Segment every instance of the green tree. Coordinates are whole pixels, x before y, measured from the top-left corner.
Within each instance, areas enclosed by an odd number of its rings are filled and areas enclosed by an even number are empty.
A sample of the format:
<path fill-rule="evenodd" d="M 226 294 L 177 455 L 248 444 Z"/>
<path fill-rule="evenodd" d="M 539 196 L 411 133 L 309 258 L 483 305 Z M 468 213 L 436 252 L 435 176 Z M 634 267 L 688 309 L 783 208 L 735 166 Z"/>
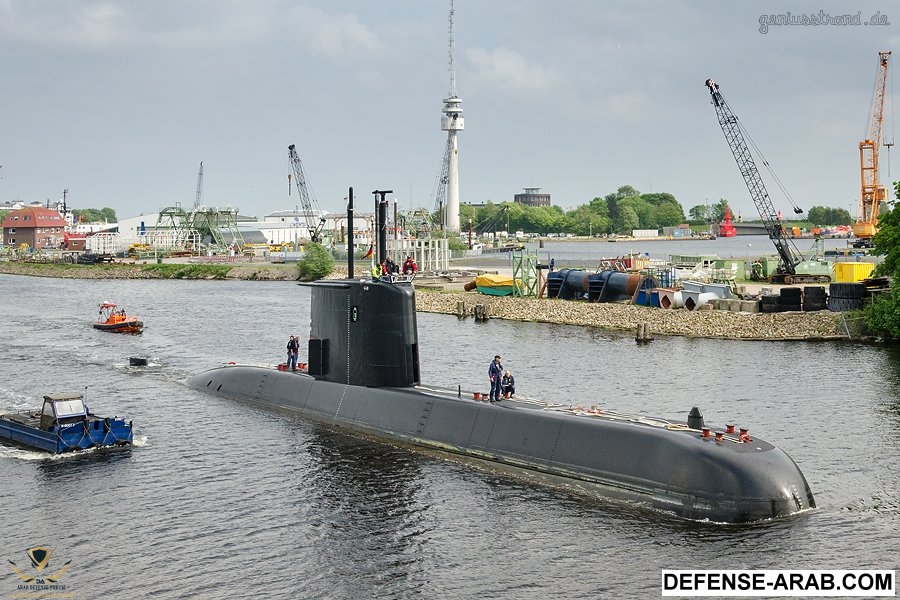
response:
<path fill-rule="evenodd" d="M 621 234 L 630 235 L 634 229 L 640 229 L 640 220 L 636 211 L 630 206 L 626 205 L 621 208 L 619 212 L 620 218 L 617 226 L 616 227 L 616 231 Z"/>
<path fill-rule="evenodd" d="M 683 208 L 676 202 L 667 202 L 655 207 L 653 215 L 653 219 L 655 223 L 654 227 L 658 228 L 669 227 L 673 227 L 685 222 Z"/>
<path fill-rule="evenodd" d="M 96 209 L 97 208 L 74 209 L 72 211 L 77 221 L 87 223 L 113 223 L 117 222 L 116 213 L 114 209 L 108 208 Z"/>
<path fill-rule="evenodd" d="M 610 218 L 613 223 L 620 223 L 619 206 L 618 201 L 623 198 L 630 197 L 636 197 L 640 195 L 639 191 L 629 185 L 620 186 L 617 191 L 606 195 L 604 198 L 607 204 L 607 211 Z"/>
<path fill-rule="evenodd" d="M 878 254 L 884 255 L 884 261 L 877 267 L 876 274 L 893 277 L 890 290 L 886 293 L 876 295 L 871 304 L 867 305 L 863 312 L 867 326 L 872 333 L 893 340 L 900 340 L 900 208 L 896 208 L 880 214 L 878 222 L 879 229 L 873 238 L 874 251 Z M 895 195 L 900 201 L 900 181 L 895 184 Z"/>
<path fill-rule="evenodd" d="M 460 222 L 461 226 L 464 230 L 468 230 L 468 224 L 470 219 L 472 219 L 474 229 L 476 214 L 476 210 L 471 204 L 460 204 Z M 435 222 L 440 223 L 437 213 L 435 213 Z"/>
<path fill-rule="evenodd" d="M 609 222 L 607 216 L 598 214 L 592 210 L 591 204 L 581 206 L 566 214 L 567 223 L 565 230 L 580 236 L 588 236 L 597 233 L 606 233 L 609 227 Z"/>
<path fill-rule="evenodd" d="M 313 281 L 321 279 L 325 277 L 331 273 L 334 267 L 334 260 L 329 251 L 320 244 L 315 243 L 311 243 L 306 246 L 303 258 L 299 261 L 297 266 L 299 273 L 300 279 L 304 281 Z"/>
<path fill-rule="evenodd" d="M 618 206 L 621 218 L 620 221 L 625 229 L 647 229 L 653 226 L 651 221 L 653 208 L 650 204 L 638 196 L 622 198 L 618 200 Z M 639 223 L 634 227 L 625 227 L 626 219 L 624 212 L 625 208 L 630 208 L 637 217 Z M 622 227 L 618 229 L 622 232 Z"/>
<path fill-rule="evenodd" d="M 698 204 L 689 209 L 689 215 L 690 219 L 698 224 L 707 222 L 707 214 L 709 209 L 709 205 L 703 204 Z"/>
<path fill-rule="evenodd" d="M 661 193 L 649 193 L 640 195 L 641 198 L 652 205 L 657 206 L 667 203 L 679 204 L 672 194 L 665 192 Z"/>
<path fill-rule="evenodd" d="M 813 206 L 808 210 L 807 217 L 810 223 L 817 226 L 826 226 L 843 225 L 851 223 L 851 218 L 849 213 L 846 209 L 829 207 Z"/>
<path fill-rule="evenodd" d="M 452 236 L 447 238 L 448 245 L 448 249 L 455 255 L 460 254 L 468 249 L 468 243 L 462 240 L 456 236 Z"/>
<path fill-rule="evenodd" d="M 614 194 L 615 198 L 633 197 L 641 195 L 639 191 L 635 188 L 629 185 L 620 186 Z"/>
<path fill-rule="evenodd" d="M 509 224 L 509 231 L 511 235 L 516 231 L 525 231 L 526 215 L 528 207 L 521 203 L 513 202 L 509 202 L 504 204 L 507 209 L 507 217 Z"/>
<path fill-rule="evenodd" d="M 728 207 L 728 201 L 722 197 L 719 202 L 711 206 L 711 209 L 708 215 L 710 222 L 718 223 L 724 220 L 725 213 Z"/>

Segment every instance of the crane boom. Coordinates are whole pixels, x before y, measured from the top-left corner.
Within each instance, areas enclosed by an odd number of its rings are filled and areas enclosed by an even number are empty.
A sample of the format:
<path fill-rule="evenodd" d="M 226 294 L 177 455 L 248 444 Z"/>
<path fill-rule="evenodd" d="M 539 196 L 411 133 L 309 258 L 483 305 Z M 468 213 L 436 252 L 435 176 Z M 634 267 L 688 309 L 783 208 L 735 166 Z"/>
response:
<path fill-rule="evenodd" d="M 790 240 L 786 235 L 773 204 L 770 198 L 736 118 L 719 91 L 718 85 L 711 79 L 707 79 L 705 83 L 710 92 L 719 123 L 762 220 L 769 236 L 776 248 L 779 258 L 778 274 L 790 276 L 796 274 L 796 267 L 803 259 Z"/>
<path fill-rule="evenodd" d="M 302 168 L 302 163 L 296 151 L 296 145 L 292 144 L 288 146 L 289 152 L 289 158 L 291 163 L 294 176 L 294 180 L 305 216 L 311 241 L 315 243 L 319 243 L 319 234 L 326 220 L 318 215 L 317 206 L 314 215 L 314 200 L 309 193 L 307 181 Z"/>
<path fill-rule="evenodd" d="M 203 181 L 203 163 L 201 160 L 198 173 L 196 193 L 193 209 L 196 210 L 201 206 L 202 195 Z"/>
<path fill-rule="evenodd" d="M 859 143 L 861 180 L 861 193 L 856 222 L 853 229 L 858 241 L 853 244 L 857 247 L 871 246 L 871 238 L 875 234 L 880 205 L 886 199 L 886 188 L 879 183 L 879 153 L 882 137 L 884 104 L 890 52 L 879 52 L 879 63 L 873 97 L 869 127 L 864 140 Z"/>

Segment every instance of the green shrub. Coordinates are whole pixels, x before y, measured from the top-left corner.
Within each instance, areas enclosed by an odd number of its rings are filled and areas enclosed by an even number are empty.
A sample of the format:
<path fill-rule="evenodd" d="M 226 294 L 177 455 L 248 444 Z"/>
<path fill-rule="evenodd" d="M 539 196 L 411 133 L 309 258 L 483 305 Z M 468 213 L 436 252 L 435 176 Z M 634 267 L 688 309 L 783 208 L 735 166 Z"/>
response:
<path fill-rule="evenodd" d="M 328 250 L 321 245 L 316 243 L 311 243 L 306 246 L 303 258 L 298 263 L 299 276 L 302 281 L 313 281 L 321 279 L 329 275 L 332 271 L 334 267 L 334 260 Z"/>
<path fill-rule="evenodd" d="M 900 286 L 895 279 L 892 284 L 889 292 L 875 295 L 872 302 L 865 307 L 863 312 L 865 323 L 870 331 L 886 339 L 893 340 L 900 340 Z"/>
<path fill-rule="evenodd" d="M 467 242 L 462 240 L 458 237 L 452 236 L 448 238 L 448 248 L 451 252 L 456 253 L 462 253 L 468 250 L 468 246 Z"/>
<path fill-rule="evenodd" d="M 142 266 L 142 270 L 149 273 L 154 273 L 157 277 L 165 279 L 226 279 L 228 273 L 233 267 L 229 265 L 205 264 L 151 264 Z"/>

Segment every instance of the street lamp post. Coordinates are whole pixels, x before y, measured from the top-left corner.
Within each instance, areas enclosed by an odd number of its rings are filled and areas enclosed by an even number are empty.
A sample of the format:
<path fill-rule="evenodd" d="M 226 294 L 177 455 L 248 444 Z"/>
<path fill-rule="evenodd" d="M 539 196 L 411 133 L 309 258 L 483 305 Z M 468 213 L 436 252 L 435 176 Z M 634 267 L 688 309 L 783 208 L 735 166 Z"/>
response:
<path fill-rule="evenodd" d="M 750 254 L 751 244 L 747 242 L 747 252 L 746 259 L 745 263 L 746 277 L 749 281 L 752 270 L 750 263 Z"/>

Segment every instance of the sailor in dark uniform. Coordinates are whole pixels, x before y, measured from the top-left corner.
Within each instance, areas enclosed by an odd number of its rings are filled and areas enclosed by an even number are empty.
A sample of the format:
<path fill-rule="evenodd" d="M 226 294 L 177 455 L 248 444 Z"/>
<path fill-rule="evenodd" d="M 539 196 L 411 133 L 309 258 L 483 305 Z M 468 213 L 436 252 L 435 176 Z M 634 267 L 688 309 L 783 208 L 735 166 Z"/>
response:
<path fill-rule="evenodd" d="M 506 370 L 502 378 L 501 382 L 502 386 L 503 396 L 507 398 L 514 397 L 515 393 L 515 380 L 513 376 L 509 370 Z"/>
<path fill-rule="evenodd" d="M 503 368 L 500 355 L 496 355 L 489 366 L 488 373 L 491 385 L 489 397 L 490 402 L 500 401 L 502 393 L 502 382 Z"/>
<path fill-rule="evenodd" d="M 297 338 L 291 334 L 287 347 L 287 352 L 288 356 L 287 367 L 292 371 L 296 371 L 297 363 L 298 359 L 299 345 Z"/>

